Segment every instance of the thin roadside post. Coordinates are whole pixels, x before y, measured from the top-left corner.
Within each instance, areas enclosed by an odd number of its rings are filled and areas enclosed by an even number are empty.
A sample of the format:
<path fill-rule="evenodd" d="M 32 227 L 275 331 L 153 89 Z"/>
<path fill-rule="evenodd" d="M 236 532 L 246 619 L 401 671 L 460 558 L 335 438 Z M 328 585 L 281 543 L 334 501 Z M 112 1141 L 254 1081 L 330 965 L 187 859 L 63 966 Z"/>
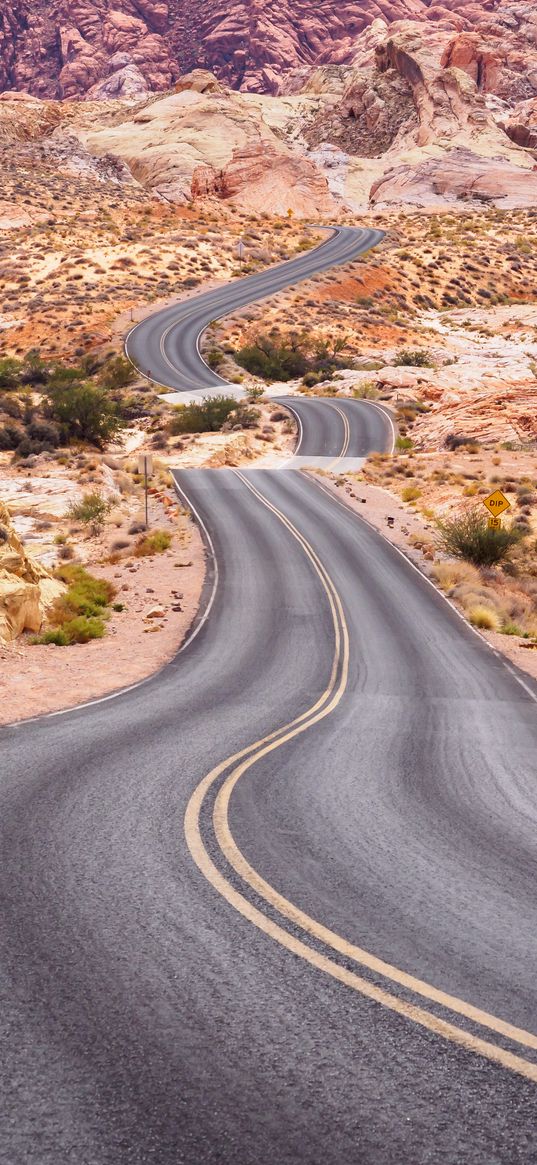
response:
<path fill-rule="evenodd" d="M 138 474 L 144 477 L 145 518 L 145 523 L 147 529 L 149 527 L 148 506 L 148 480 L 153 471 L 152 456 L 147 454 L 138 454 Z"/>

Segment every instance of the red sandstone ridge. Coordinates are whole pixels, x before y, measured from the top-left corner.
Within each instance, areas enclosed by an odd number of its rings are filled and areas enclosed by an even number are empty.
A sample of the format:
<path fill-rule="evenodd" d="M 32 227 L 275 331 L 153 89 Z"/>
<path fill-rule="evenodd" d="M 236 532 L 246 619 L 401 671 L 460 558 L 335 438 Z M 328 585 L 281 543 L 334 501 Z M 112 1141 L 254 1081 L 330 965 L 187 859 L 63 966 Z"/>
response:
<path fill-rule="evenodd" d="M 59 98 L 123 96 L 128 99 L 171 87 L 181 74 L 198 67 L 209 69 L 229 86 L 253 92 L 276 92 L 288 71 L 318 63 L 343 64 L 352 61 L 354 43 L 361 32 L 379 18 L 389 23 L 409 19 L 439 24 L 462 38 L 453 44 L 453 64 L 476 70 L 481 77 L 493 78 L 499 74 L 491 57 L 491 44 L 508 39 L 514 56 L 510 66 L 500 69 L 502 86 L 507 88 L 514 73 L 519 78 L 523 72 L 524 54 L 535 52 L 537 20 L 533 3 L 506 3 L 502 0 L 353 0 L 341 5 L 340 0 L 231 0 L 224 12 L 218 0 L 131 0 L 4 0 L 0 17 L 0 90 L 25 90 L 37 96 Z M 530 99 L 534 91 L 530 75 L 523 84 L 517 81 L 517 100 Z M 479 44 L 465 39 L 465 35 L 479 29 Z"/>

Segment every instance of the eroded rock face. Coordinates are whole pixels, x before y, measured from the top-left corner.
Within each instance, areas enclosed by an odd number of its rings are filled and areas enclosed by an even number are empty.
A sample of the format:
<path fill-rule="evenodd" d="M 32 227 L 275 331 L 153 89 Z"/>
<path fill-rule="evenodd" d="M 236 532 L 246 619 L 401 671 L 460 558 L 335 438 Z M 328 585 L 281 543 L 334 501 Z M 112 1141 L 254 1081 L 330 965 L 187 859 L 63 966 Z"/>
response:
<path fill-rule="evenodd" d="M 10 642 L 25 630 L 39 632 L 47 610 L 65 589 L 63 584 L 53 579 L 45 568 L 29 558 L 12 525 L 7 508 L 0 501 L 0 642 Z"/>
<path fill-rule="evenodd" d="M 488 40 L 482 51 L 463 40 L 454 51 L 460 62 L 469 55 L 468 68 L 473 70 L 485 64 L 490 77 L 494 72 L 489 45 L 509 39 L 511 55 L 535 50 L 536 7 L 528 2 L 501 3 L 497 0 L 469 3 L 461 0 L 354 0 L 343 5 L 337 0 L 231 0 L 225 11 L 217 0 L 201 0 L 194 6 L 190 0 L 54 0 L 4 0 L 0 28 L 0 89 L 26 89 L 40 97 L 81 97 L 119 70 L 112 58 L 125 53 L 129 61 L 120 67 L 139 70 L 149 90 L 166 90 L 185 72 L 202 65 L 230 86 L 252 92 L 277 92 L 287 72 L 317 63 L 353 63 L 355 39 L 377 21 L 414 20 L 451 29 L 453 35 L 477 28 Z M 507 85 L 509 70 L 521 78 L 524 62 L 512 61 L 504 75 Z M 529 98 L 530 92 L 517 92 L 518 99 Z"/>
<path fill-rule="evenodd" d="M 506 116 L 500 119 L 500 123 L 510 139 L 518 145 L 533 150 L 537 150 L 537 97 L 527 101 L 518 103 Z"/>
<path fill-rule="evenodd" d="M 85 144 L 93 155 L 120 157 L 139 181 L 170 200 L 180 203 L 207 196 L 233 201 L 245 208 L 283 213 L 290 209 L 297 215 L 328 214 L 334 211 L 335 203 L 325 178 L 301 152 L 293 149 L 269 127 L 259 107 L 240 94 L 225 91 L 207 74 L 193 74 L 193 81 L 179 92 L 152 102 L 107 129 L 83 135 Z"/>
<path fill-rule="evenodd" d="M 489 204 L 505 208 L 537 206 L 537 170 L 520 169 L 505 158 L 487 158 L 458 147 L 437 158 L 426 159 L 417 165 L 396 165 L 372 185 L 371 200 L 374 205 L 390 207 L 410 204 L 423 207 L 446 206 L 462 200 L 475 205 Z"/>

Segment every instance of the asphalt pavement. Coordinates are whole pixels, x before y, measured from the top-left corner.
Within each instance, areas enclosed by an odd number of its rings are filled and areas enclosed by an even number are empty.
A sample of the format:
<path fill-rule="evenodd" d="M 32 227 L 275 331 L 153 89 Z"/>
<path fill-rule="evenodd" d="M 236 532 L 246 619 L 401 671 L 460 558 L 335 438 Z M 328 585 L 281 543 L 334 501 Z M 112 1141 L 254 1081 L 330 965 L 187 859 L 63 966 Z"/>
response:
<path fill-rule="evenodd" d="M 189 643 L 162 672 L 129 691 L 72 711 L 0 730 L 0 985 L 3 1032 L 3 1119 L 0 1160 L 7 1165 L 274 1165 L 467 1165 L 530 1165 L 535 1159 L 537 860 L 537 687 L 504 663 L 399 552 L 318 483 L 298 471 L 178 471 L 177 488 L 201 524 L 209 563 L 202 603 Z M 305 456 L 315 455 L 315 426 L 333 426 L 322 456 L 343 456 L 393 441 L 390 419 L 365 401 L 341 405 L 348 422 L 316 401 L 300 403 Z"/>
<path fill-rule="evenodd" d="M 125 345 L 127 355 L 142 373 L 161 385 L 175 391 L 196 392 L 202 390 L 205 396 L 230 390 L 229 384 L 205 364 L 199 350 L 200 335 L 210 322 L 252 303 L 268 298 L 289 287 L 333 267 L 351 262 L 381 241 L 384 232 L 377 230 L 335 226 L 326 229 L 331 232 L 323 242 L 293 259 L 270 267 L 209 292 L 196 295 L 152 314 L 131 329 Z"/>

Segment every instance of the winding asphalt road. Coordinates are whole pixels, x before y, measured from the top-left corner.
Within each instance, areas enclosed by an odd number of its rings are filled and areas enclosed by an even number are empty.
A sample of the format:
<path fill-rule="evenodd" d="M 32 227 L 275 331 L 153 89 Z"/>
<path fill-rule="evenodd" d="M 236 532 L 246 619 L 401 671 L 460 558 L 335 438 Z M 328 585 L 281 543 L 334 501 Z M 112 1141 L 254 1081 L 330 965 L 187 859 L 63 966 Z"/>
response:
<path fill-rule="evenodd" d="M 283 464 L 286 469 L 317 467 L 340 472 L 347 471 L 352 472 L 360 468 L 370 452 L 393 452 L 396 435 L 394 424 L 390 410 L 375 402 L 344 399 L 289 397 L 274 398 L 274 403 L 282 405 L 293 414 L 297 422 L 298 438 L 294 455 Z"/>
<path fill-rule="evenodd" d="M 148 373 L 155 382 L 176 391 L 195 392 L 202 389 L 204 397 L 230 388 L 229 384 L 205 364 L 199 352 L 199 337 L 210 322 L 249 304 L 274 295 L 278 292 L 335 266 L 350 262 L 379 243 L 383 237 L 383 231 L 336 226 L 328 228 L 332 233 L 318 246 L 294 259 L 266 269 L 230 284 L 173 305 L 150 316 L 132 328 L 126 339 L 125 348 L 128 356 L 144 375 Z"/>
<path fill-rule="evenodd" d="M 186 646 L 160 674 L 132 690 L 83 708 L 0 731 L 0 984 L 3 1026 L 4 1125 L 0 1160 L 7 1165 L 177 1165 L 344 1165 L 527 1164 L 535 1160 L 537 899 L 536 688 L 498 658 L 406 559 L 322 485 L 295 471 L 227 470 L 177 472 L 177 488 L 197 516 L 207 544 L 208 570 L 201 611 Z M 348 402 L 356 442 L 366 402 Z"/>

